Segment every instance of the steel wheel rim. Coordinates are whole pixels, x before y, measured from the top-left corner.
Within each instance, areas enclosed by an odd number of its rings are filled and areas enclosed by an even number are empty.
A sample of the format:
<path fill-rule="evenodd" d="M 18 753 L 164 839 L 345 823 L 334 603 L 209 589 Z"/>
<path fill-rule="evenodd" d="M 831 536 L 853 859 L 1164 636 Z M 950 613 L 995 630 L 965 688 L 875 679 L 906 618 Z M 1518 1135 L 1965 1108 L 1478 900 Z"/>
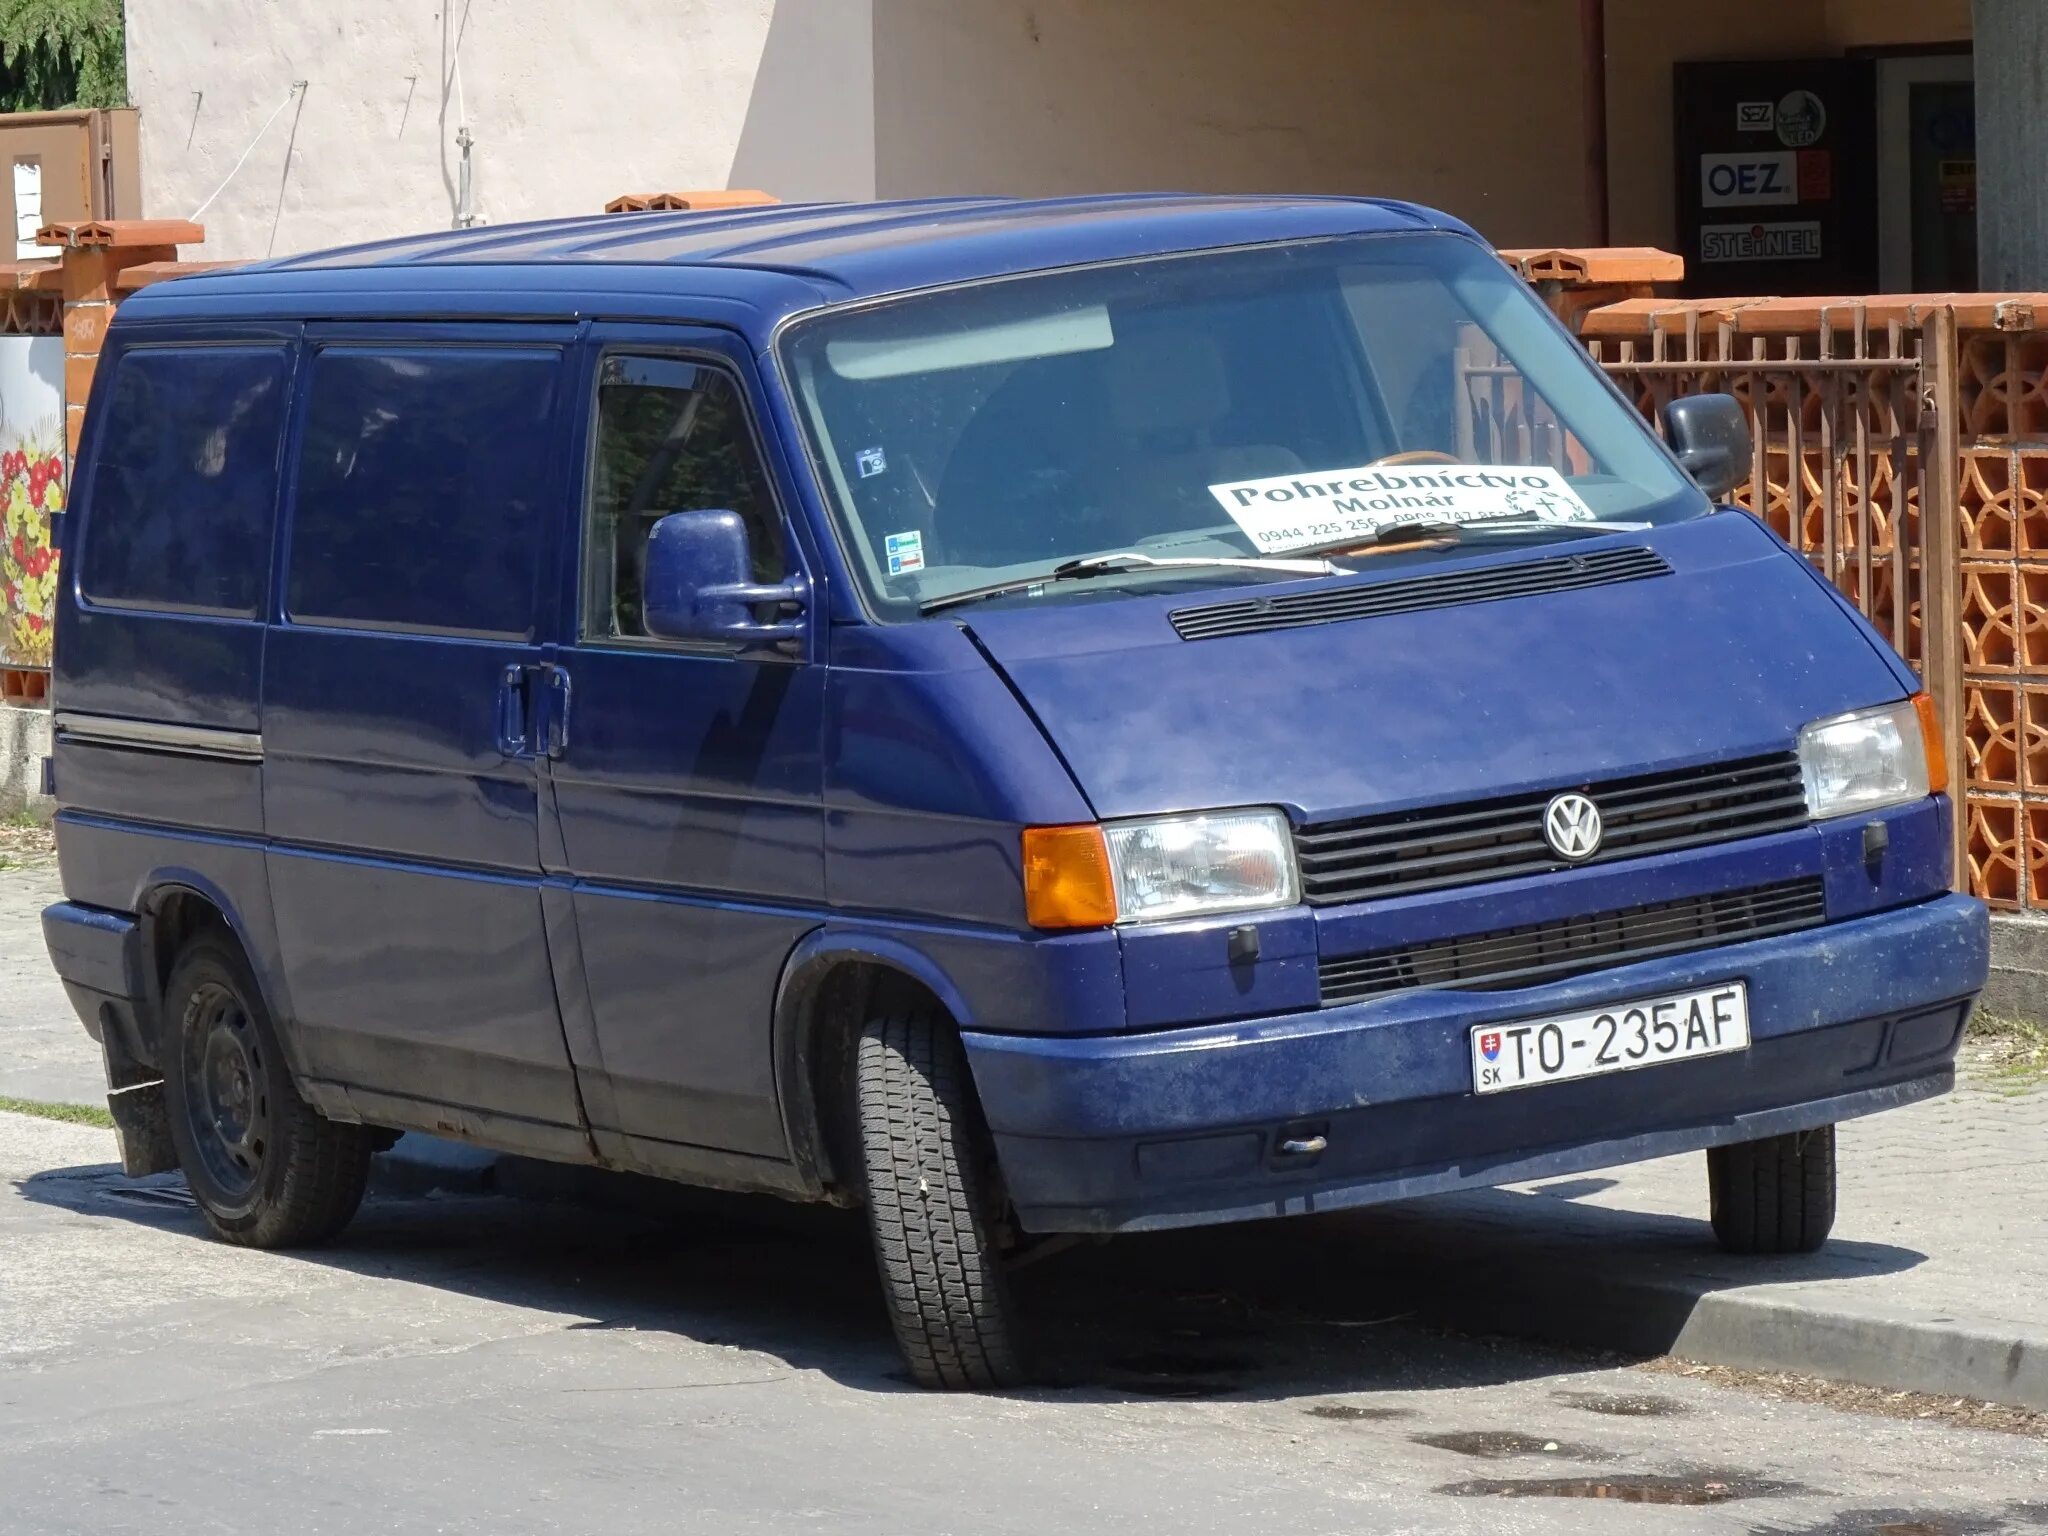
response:
<path fill-rule="evenodd" d="M 240 1203 L 256 1193 L 270 1140 L 270 1107 L 261 1045 L 246 1007 L 227 987 L 209 983 L 197 989 L 187 1009 L 186 1028 L 190 1048 L 185 1054 L 184 1084 L 188 1123 L 204 1174 L 226 1201 Z"/>

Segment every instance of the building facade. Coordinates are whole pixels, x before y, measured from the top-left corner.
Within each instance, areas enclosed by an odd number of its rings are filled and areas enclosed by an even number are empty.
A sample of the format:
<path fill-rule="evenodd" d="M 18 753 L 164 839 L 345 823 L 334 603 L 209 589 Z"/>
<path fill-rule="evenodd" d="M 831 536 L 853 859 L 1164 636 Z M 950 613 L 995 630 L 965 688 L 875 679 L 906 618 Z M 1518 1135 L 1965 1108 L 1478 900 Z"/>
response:
<path fill-rule="evenodd" d="M 1650 244 L 1683 251 L 1697 281 L 1757 292 L 1745 248 L 1774 252 L 1817 288 L 1908 287 L 1958 242 L 1974 193 L 1970 0 L 1350 0 L 610 0 L 331 0 L 128 0 L 129 82 L 142 116 L 143 189 L 150 216 L 188 217 L 204 205 L 208 256 L 252 257 L 413 230 L 590 212 L 621 191 L 754 185 L 787 199 L 1159 188 L 1387 194 L 1444 206 L 1504 245 Z M 1704 159 L 1772 182 L 1762 204 L 1718 202 L 1703 179 Z M 1738 131 L 1736 110 L 1792 98 L 1784 124 Z M 1729 231 L 1746 222 L 1767 230 L 1747 246 Z"/>

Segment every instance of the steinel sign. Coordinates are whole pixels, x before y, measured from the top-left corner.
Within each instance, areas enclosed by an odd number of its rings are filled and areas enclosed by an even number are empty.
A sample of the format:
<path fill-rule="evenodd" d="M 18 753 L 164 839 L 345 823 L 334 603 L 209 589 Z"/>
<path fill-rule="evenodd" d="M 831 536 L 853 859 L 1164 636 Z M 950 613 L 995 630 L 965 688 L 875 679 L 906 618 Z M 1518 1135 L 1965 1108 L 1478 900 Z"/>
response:
<path fill-rule="evenodd" d="M 1706 154 L 1701 157 L 1701 201 L 1707 207 L 1789 204 L 1799 202 L 1796 153 L 1788 151 Z"/>
<path fill-rule="evenodd" d="M 1820 260 L 1822 253 L 1821 224 L 1817 221 L 1774 223 L 1707 225 L 1701 229 L 1701 260 L 1706 263 Z"/>

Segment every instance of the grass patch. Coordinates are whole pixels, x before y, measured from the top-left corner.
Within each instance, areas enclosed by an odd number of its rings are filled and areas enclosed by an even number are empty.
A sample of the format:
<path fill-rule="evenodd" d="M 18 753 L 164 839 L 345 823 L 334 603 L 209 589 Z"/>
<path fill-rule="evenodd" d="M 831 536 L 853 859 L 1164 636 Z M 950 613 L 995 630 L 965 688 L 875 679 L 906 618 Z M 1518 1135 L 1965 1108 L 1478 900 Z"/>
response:
<path fill-rule="evenodd" d="M 108 1110 L 104 1106 L 64 1104 L 0 1096 L 0 1112 L 12 1113 L 65 1123 L 89 1125 L 112 1130 L 114 1122 Z"/>
<path fill-rule="evenodd" d="M 2012 1093 L 2024 1092 L 2048 1083 L 2048 1030 L 2037 1024 L 1979 1008 L 1973 1015 L 1963 1043 L 1963 1057 L 1973 1070 L 1972 1075 L 1989 1086 Z"/>

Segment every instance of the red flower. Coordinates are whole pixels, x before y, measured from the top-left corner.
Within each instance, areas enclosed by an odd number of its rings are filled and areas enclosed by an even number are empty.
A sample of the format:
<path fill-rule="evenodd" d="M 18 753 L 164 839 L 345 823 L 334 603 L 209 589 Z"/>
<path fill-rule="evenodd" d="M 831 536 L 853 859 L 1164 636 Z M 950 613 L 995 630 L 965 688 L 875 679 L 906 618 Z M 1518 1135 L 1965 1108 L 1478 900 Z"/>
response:
<path fill-rule="evenodd" d="M 39 579 L 45 575 L 54 563 L 54 551 L 45 549 L 39 551 L 25 563 L 24 570 L 26 576 L 31 579 Z"/>
<path fill-rule="evenodd" d="M 29 612 L 26 616 L 27 627 L 31 633 L 40 633 L 46 626 L 47 621 L 39 614 Z"/>
<path fill-rule="evenodd" d="M 25 565 L 28 558 L 27 548 L 24 536 L 18 533 L 14 537 L 11 546 L 12 555 L 17 564 Z"/>

